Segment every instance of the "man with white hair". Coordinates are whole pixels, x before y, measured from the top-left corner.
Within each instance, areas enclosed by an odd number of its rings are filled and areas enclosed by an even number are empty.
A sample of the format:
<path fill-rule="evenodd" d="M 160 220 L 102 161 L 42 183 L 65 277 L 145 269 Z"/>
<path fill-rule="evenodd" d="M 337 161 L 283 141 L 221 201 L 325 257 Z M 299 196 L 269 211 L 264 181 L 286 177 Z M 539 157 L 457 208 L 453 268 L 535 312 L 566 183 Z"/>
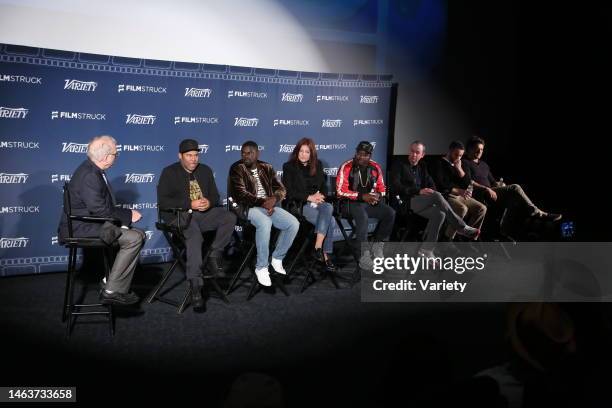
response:
<path fill-rule="evenodd" d="M 118 155 L 116 141 L 113 137 L 104 135 L 93 138 L 89 143 L 87 153 L 88 158 L 76 169 L 68 185 L 72 214 L 80 216 L 89 216 L 115 218 L 121 221 L 121 228 L 110 225 L 93 222 L 73 221 L 73 237 L 91 237 L 102 238 L 108 245 L 116 240 L 119 247 L 116 257 L 104 288 L 100 294 L 101 302 L 107 304 L 129 305 L 137 303 L 140 299 L 137 295 L 129 290 L 139 255 L 145 239 L 144 232 L 135 228 L 131 228 L 131 224 L 139 221 L 142 216 L 138 211 L 116 207 L 115 198 L 105 172 L 113 165 Z M 59 241 L 63 242 L 68 235 L 66 216 L 63 212 L 59 227 Z"/>

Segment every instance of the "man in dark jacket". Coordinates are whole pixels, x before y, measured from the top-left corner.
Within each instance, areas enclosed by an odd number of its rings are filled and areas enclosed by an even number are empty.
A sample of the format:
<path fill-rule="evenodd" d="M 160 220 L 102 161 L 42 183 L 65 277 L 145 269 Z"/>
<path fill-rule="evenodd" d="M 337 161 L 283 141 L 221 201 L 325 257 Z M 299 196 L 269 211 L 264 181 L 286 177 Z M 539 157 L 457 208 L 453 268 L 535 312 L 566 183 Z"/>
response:
<path fill-rule="evenodd" d="M 433 256 L 432 251 L 438 239 L 440 230 L 445 220 L 456 229 L 458 233 L 470 238 L 476 238 L 480 231 L 467 225 L 453 210 L 445 198 L 436 189 L 435 184 L 427 169 L 425 162 L 420 160 L 425 156 L 425 145 L 420 141 L 415 141 L 411 144 L 407 160 L 395 161 L 391 169 L 390 178 L 390 188 L 395 200 L 399 201 L 399 205 L 408 207 L 416 214 L 428 219 L 428 221 L 423 238 L 424 243 L 419 251 L 429 257 Z"/>
<path fill-rule="evenodd" d="M 178 223 L 177 219 L 171 212 L 163 211 L 164 209 L 177 208 L 184 209 L 179 214 L 181 225 L 185 239 L 187 260 L 187 268 L 186 275 L 192 290 L 192 304 L 196 312 L 202 311 L 204 305 L 201 290 L 203 285 L 202 268 L 202 248 L 203 238 L 202 233 L 208 231 L 216 231 L 215 238 L 211 245 L 211 250 L 207 259 L 207 267 L 210 273 L 214 275 L 220 271 L 224 247 L 230 242 L 236 220 L 235 215 L 221 207 L 216 207 L 219 203 L 219 195 L 211 168 L 205 164 L 199 163 L 199 147 L 198 142 L 192 139 L 187 139 L 180 142 L 178 155 L 179 161 L 163 169 L 157 188 L 158 202 L 162 216 L 167 223 Z"/>
<path fill-rule="evenodd" d="M 471 180 L 470 172 L 462 167 L 462 157 L 465 151 L 464 144 L 458 141 L 452 141 L 446 155 L 433 163 L 431 170 L 432 177 L 439 191 L 447 200 L 455 212 L 462 218 L 466 219 L 466 223 L 470 226 L 479 229 L 481 229 L 487 209 L 485 205 L 472 197 L 473 186 Z M 456 230 L 451 224 L 445 233 L 451 239 L 454 237 Z"/>
<path fill-rule="evenodd" d="M 140 300 L 137 295 L 129 290 L 140 252 L 144 243 L 145 235 L 143 231 L 135 228 L 131 228 L 131 224 L 140 220 L 141 215 L 138 211 L 115 207 L 116 202 L 105 172 L 113 165 L 118 154 L 116 140 L 110 136 L 99 136 L 89 141 L 87 153 L 88 158 L 74 172 L 68 185 L 72 215 L 111 218 L 115 218 L 120 221 L 121 227 L 94 222 L 72 221 L 73 237 L 99 237 L 107 241 L 107 235 L 103 234 L 110 229 L 114 234 L 113 243 L 116 239 L 120 249 L 116 256 L 104 289 L 100 295 L 102 303 L 109 304 L 127 305 L 136 303 Z M 66 214 L 62 213 L 59 228 L 59 241 L 63 242 L 68 236 L 68 227 Z"/>
<path fill-rule="evenodd" d="M 275 250 L 272 254 L 271 265 L 277 273 L 286 274 L 282 262 L 287 252 L 291 246 L 299 228 L 299 222 L 292 214 L 277 206 L 285 198 L 286 190 L 277 178 L 272 165 L 258 160 L 259 156 L 258 145 L 252 141 L 247 141 L 241 146 L 241 159 L 230 166 L 228 199 L 232 199 L 231 207 L 242 219 L 248 219 L 256 229 L 256 239 L 257 257 L 255 273 L 259 283 L 265 286 L 272 286 L 268 268 L 269 263 L 268 259 L 271 227 L 273 226 L 281 231 L 277 239 Z"/>

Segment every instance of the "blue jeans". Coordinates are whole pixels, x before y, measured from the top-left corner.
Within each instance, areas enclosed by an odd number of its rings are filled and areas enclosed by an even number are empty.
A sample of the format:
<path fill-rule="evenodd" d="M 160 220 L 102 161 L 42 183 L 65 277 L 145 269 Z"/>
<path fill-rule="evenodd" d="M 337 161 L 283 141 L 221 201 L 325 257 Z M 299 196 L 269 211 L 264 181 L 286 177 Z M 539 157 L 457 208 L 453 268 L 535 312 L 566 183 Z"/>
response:
<path fill-rule="evenodd" d="M 315 233 L 325 235 L 326 237 L 323 244 L 323 251 L 328 254 L 333 253 L 333 230 L 335 223 L 332 215 L 333 211 L 333 206 L 329 203 L 325 202 L 320 204 L 315 208 L 311 207 L 309 202 L 303 206 L 303 215 L 311 224 L 315 225 Z"/>
<path fill-rule="evenodd" d="M 261 207 L 254 207 L 249 209 L 247 218 L 253 225 L 256 229 L 256 241 L 257 255 L 256 268 L 263 268 L 269 266 L 269 244 L 272 225 L 281 231 L 278 237 L 272 257 L 276 259 L 282 260 L 291 246 L 296 235 L 299 229 L 299 223 L 295 217 L 280 207 L 275 207 L 273 214 L 269 217 L 266 210 Z"/>

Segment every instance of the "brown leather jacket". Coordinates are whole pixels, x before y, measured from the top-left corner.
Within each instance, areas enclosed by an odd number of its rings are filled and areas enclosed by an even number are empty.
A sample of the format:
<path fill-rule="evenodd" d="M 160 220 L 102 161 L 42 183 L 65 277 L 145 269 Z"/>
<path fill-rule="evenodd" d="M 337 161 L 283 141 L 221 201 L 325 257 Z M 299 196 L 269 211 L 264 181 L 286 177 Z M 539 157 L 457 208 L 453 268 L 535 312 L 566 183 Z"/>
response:
<path fill-rule="evenodd" d="M 256 181 L 251 172 L 240 160 L 236 162 L 230 167 L 228 183 L 228 196 L 234 201 L 230 205 L 230 209 L 236 213 L 239 217 L 246 218 L 248 209 L 253 207 L 262 206 L 265 200 L 264 198 L 258 198 Z M 282 201 L 286 195 L 286 189 L 276 176 L 276 174 L 271 164 L 261 161 L 257 161 L 257 167 L 259 176 L 262 186 L 268 197 L 275 196 L 278 202 Z"/>

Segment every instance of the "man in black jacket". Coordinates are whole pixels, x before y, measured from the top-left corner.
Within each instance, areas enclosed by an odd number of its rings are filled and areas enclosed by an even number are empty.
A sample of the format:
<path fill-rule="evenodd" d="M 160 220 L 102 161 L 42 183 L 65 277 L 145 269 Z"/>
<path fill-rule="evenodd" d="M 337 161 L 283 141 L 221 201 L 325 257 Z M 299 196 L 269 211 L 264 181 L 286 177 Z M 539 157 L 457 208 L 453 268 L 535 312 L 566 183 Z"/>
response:
<path fill-rule="evenodd" d="M 105 171 L 111 167 L 118 156 L 116 140 L 110 136 L 99 136 L 92 139 L 88 145 L 87 153 L 88 159 L 83 162 L 73 174 L 68 185 L 72 215 L 101 217 L 118 219 L 121 223 L 121 228 L 107 224 L 93 222 L 73 221 L 73 237 L 99 237 L 107 242 L 116 240 L 119 246 L 119 251 L 116 256 L 105 286 L 100 295 L 102 303 L 109 304 L 127 305 L 136 303 L 140 300 L 137 295 L 129 290 L 141 249 L 144 243 L 145 235 L 143 231 L 135 228 L 131 228 L 131 224 L 139 221 L 142 216 L 138 211 L 116 207 L 115 198 L 107 178 Z M 68 235 L 68 228 L 66 214 L 62 213 L 59 228 L 59 241 L 63 242 Z M 113 237 L 109 239 L 107 232 L 113 232 Z"/>
<path fill-rule="evenodd" d="M 205 164 L 199 163 L 199 147 L 198 142 L 192 139 L 187 139 L 180 142 L 178 155 L 179 161 L 167 167 L 162 171 L 157 188 L 158 204 L 165 222 L 172 223 L 178 222 L 171 212 L 162 211 L 171 208 L 180 208 L 185 210 L 179 216 L 185 239 L 187 259 L 187 269 L 186 274 L 192 289 L 192 302 L 195 311 L 200 311 L 204 307 L 201 291 L 203 285 L 202 268 L 202 254 L 203 232 L 216 230 L 216 234 L 207 261 L 207 267 L 210 273 L 214 275 L 220 271 L 223 252 L 226 245 L 230 242 L 236 220 L 236 216 L 223 208 L 217 206 L 219 202 L 219 195 L 211 168 Z"/>
<path fill-rule="evenodd" d="M 435 184 L 429 173 L 425 164 L 421 159 L 425 156 L 425 145 L 420 141 L 414 141 L 410 146 L 408 161 L 394 161 L 390 175 L 390 185 L 393 198 L 401 202 L 400 205 L 405 205 L 418 215 L 428 219 L 428 221 L 423 238 L 424 242 L 420 250 L 425 256 L 432 256 L 432 251 L 438 239 L 440 230 L 445 220 L 456 229 L 459 234 L 473 239 L 481 232 L 477 229 L 467 226 L 463 219 L 456 214 L 447 201 L 436 189 Z"/>
<path fill-rule="evenodd" d="M 471 180 L 470 172 L 462 167 L 462 157 L 465 151 L 464 144 L 458 141 L 453 141 L 449 146 L 449 150 L 445 156 L 434 162 L 431 169 L 432 177 L 440 193 L 445 197 L 453 209 L 461 218 L 465 218 L 468 225 L 475 228 L 480 229 L 482 225 L 487 210 L 486 206 L 472 197 L 473 186 Z M 451 239 L 454 237 L 456 230 L 451 224 L 445 233 Z"/>

